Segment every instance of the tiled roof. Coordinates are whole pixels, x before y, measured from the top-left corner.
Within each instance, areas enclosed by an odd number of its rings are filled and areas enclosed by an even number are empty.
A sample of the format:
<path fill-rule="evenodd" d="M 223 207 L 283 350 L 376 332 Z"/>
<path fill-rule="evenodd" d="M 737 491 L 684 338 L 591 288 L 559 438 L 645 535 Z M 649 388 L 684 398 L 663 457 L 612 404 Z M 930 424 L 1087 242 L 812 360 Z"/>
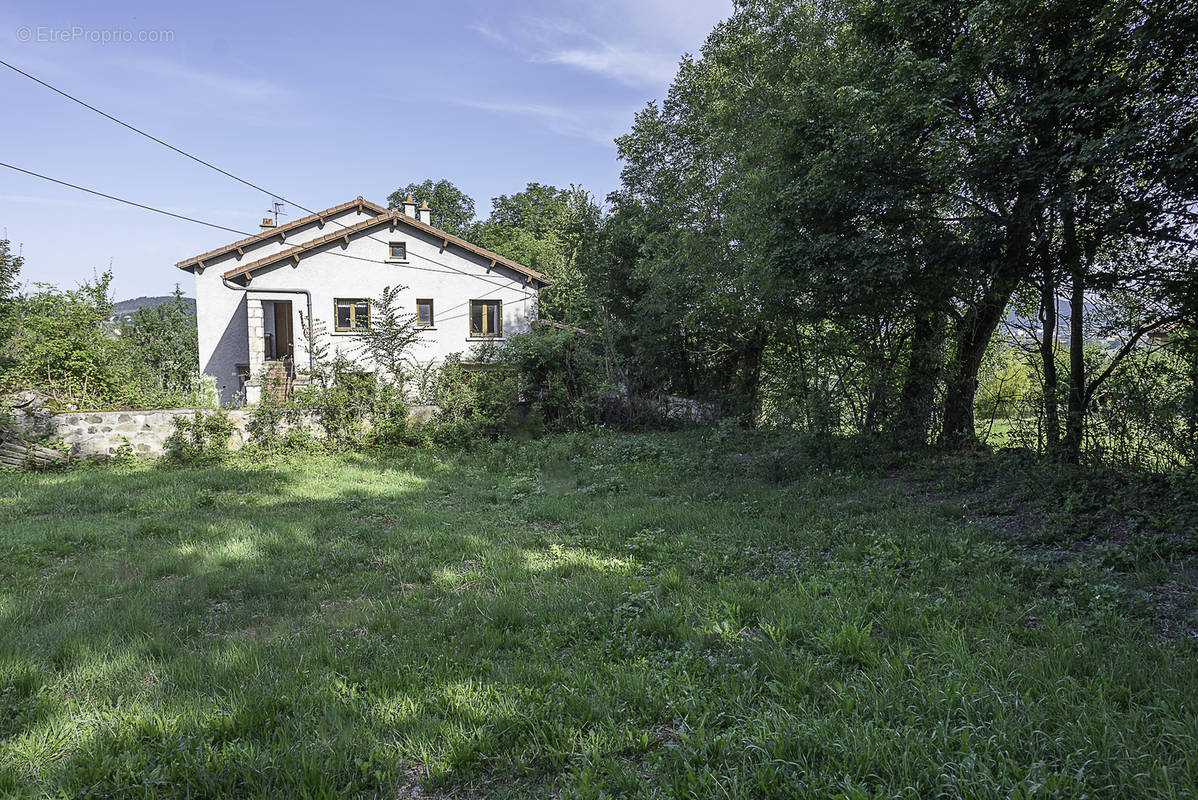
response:
<path fill-rule="evenodd" d="M 203 261 L 214 258 L 259 242 L 280 234 L 284 234 L 355 207 L 373 210 L 379 214 L 388 214 L 388 209 L 359 197 L 353 200 L 295 220 L 289 223 L 261 231 L 260 233 L 176 263 L 177 268 L 186 269 L 199 265 Z"/>
<path fill-rule="evenodd" d="M 374 218 L 341 228 L 326 235 L 246 264 L 241 265 L 224 273 L 225 279 L 234 279 L 249 275 L 253 272 L 292 259 L 298 262 L 304 254 L 322 246 L 343 238 L 347 239 L 385 224 L 393 226 L 406 225 L 426 233 L 443 242 L 444 246 L 454 245 L 490 261 L 492 266 L 502 265 L 547 286 L 549 282 L 546 276 L 519 263 L 453 235 L 429 224 L 395 211 L 380 209 L 383 213 Z M 223 253 L 232 248 L 224 248 Z M 381 208 L 370 204 L 375 209 Z"/>

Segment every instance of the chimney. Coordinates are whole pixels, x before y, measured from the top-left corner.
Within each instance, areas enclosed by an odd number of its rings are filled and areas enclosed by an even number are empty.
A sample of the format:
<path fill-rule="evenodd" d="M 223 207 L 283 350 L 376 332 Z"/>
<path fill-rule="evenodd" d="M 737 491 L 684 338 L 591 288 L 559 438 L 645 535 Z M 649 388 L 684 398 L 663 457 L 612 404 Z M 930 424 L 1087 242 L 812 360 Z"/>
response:
<path fill-rule="evenodd" d="M 265 231 L 276 227 L 276 223 L 270 218 L 262 218 L 260 225 L 260 230 Z"/>
<path fill-rule="evenodd" d="M 418 221 L 431 225 L 431 210 L 428 205 L 427 201 L 422 201 L 418 210 Z"/>
<path fill-rule="evenodd" d="M 402 205 L 403 215 L 410 217 L 416 217 L 416 205 L 412 194 L 410 192 L 404 200 Z"/>

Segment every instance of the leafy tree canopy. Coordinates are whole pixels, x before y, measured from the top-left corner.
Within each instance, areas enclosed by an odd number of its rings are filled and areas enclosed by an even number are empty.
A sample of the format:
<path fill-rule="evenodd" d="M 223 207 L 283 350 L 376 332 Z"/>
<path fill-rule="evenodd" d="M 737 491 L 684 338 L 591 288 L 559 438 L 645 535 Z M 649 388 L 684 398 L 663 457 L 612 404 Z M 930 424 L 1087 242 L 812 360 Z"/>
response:
<path fill-rule="evenodd" d="M 469 238 L 470 230 L 475 218 L 475 201 L 447 179 L 436 180 L 428 179 L 420 183 L 410 183 L 394 192 L 388 196 L 388 207 L 399 211 L 406 196 L 411 193 L 416 203 L 427 202 L 432 212 L 433 224 L 449 233 Z"/>
<path fill-rule="evenodd" d="M 602 222 L 602 211 L 592 196 L 578 185 L 563 189 L 533 182 L 527 185 L 524 191 L 493 198 L 491 216 L 476 226 L 474 233 L 476 243 L 545 274 L 552 283 L 541 294 L 540 309 L 543 316 L 572 324 L 586 324 L 593 310 L 584 274 L 583 252 L 594 239 Z"/>

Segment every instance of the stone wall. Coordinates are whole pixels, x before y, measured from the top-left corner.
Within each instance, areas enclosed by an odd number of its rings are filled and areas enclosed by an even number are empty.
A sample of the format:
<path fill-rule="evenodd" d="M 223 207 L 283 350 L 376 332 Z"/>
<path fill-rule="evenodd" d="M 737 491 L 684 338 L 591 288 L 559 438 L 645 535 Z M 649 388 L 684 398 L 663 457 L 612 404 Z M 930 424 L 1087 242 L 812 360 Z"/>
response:
<path fill-rule="evenodd" d="M 164 442 L 174 429 L 174 420 L 181 416 L 194 416 L 196 409 L 177 409 L 75 412 L 51 414 L 42 409 L 32 413 L 18 413 L 14 415 L 15 431 L 21 438 L 44 438 L 65 443 L 73 457 L 112 456 L 127 440 L 136 455 L 162 455 Z M 246 439 L 245 426 L 249 418 L 248 410 L 231 410 L 225 412 L 234 423 L 234 432 L 230 443 L 232 447 L 240 447 Z"/>
<path fill-rule="evenodd" d="M 45 408 L 30 412 L 19 412 L 12 415 L 16 435 L 25 439 L 45 439 L 66 443 L 72 457 L 112 456 L 126 440 L 138 456 L 163 455 L 165 439 L 174 431 L 174 420 L 181 416 L 193 416 L 197 409 L 177 409 L 75 412 L 52 414 Z M 247 441 L 246 425 L 253 413 L 250 409 L 224 410 L 234 426 L 229 445 L 235 450 Z M 407 409 L 410 423 L 419 424 L 431 418 L 438 409 L 431 406 L 414 406 Z M 313 431 L 319 435 L 317 426 L 309 424 Z"/>

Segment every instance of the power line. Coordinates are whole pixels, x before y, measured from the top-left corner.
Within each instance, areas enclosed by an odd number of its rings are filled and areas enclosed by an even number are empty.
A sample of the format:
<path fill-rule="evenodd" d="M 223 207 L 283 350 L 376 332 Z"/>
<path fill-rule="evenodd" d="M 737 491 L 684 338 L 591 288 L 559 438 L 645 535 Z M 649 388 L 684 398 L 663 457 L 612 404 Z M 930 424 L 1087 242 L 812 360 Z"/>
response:
<path fill-rule="evenodd" d="M 1 65 L 114 122 L 179 154 L 256 190 L 277 198 L 311 214 L 315 212 L 223 169 L 207 161 L 170 144 L 96 107 L 5 61 L 0 60 Z"/>
<path fill-rule="evenodd" d="M 229 232 L 245 236 L 250 235 L 246 232 L 168 211 L 129 200 L 64 181 L 10 164 L 0 161 L 0 166 L 54 183 L 142 209 L 183 220 Z"/>
<path fill-rule="evenodd" d="M 54 183 L 138 208 L 190 222 L 245 236 L 252 235 L 247 232 L 179 214 L 102 192 L 48 176 L 1 161 L 0 166 Z M 449 274 L 456 273 L 470 276 L 470 274 L 452 267 L 438 270 L 408 264 L 408 268 L 416 270 Z M 391 263 L 377 259 L 373 259 L 330 250 L 329 254 L 370 263 Z M 513 288 L 474 274 L 473 277 L 501 288 Z M 428 258 L 414 253 L 408 254 L 417 257 L 439 266 L 447 266 Z M 529 293 L 521 293 L 524 298 L 531 297 Z"/>
<path fill-rule="evenodd" d="M 172 151 L 211 169 L 244 185 L 283 201 L 312 215 L 319 213 L 217 166 L 208 161 L 185 151 L 128 123 L 1 59 L 0 64 L 46 88 Z M 6 164 L 2 165 L 67 186 L 138 207 L 246 236 L 253 235 L 246 232 L 216 225 L 118 198 L 24 170 Z M 413 253 L 416 257 L 466 276 L 473 277 L 503 288 L 510 288 L 496 282 L 420 255 Z M 389 262 L 364 258 L 342 253 L 333 253 L 341 256 L 384 264 Z M 348 231 L 350 226 L 331 218 L 332 223 Z M 367 233 L 367 238 L 385 244 L 383 240 Z M 530 293 L 522 293 L 524 298 L 531 297 Z"/>

